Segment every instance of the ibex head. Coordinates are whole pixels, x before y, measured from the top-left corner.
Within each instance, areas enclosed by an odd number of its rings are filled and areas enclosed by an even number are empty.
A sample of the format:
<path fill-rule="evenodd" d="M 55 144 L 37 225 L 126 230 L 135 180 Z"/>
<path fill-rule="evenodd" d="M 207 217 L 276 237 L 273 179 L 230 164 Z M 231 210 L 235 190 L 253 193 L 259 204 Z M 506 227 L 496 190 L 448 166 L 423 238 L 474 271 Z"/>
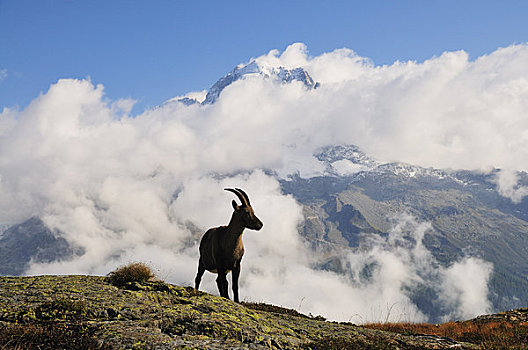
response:
<path fill-rule="evenodd" d="M 224 190 L 232 192 L 238 197 L 242 204 L 238 205 L 235 200 L 232 201 L 232 205 L 236 215 L 240 221 L 243 227 L 253 230 L 259 230 L 263 227 L 263 223 L 258 219 L 253 210 L 250 204 L 249 198 L 245 192 L 241 189 L 237 188 L 233 189 L 227 188 Z"/>

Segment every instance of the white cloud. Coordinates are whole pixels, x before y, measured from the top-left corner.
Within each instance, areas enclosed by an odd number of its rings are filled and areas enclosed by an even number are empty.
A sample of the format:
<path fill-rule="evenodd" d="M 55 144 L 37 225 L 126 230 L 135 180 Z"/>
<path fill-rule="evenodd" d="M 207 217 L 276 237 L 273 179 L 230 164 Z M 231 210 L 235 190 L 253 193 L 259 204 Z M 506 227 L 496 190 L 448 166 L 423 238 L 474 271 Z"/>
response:
<path fill-rule="evenodd" d="M 523 198 L 528 195 L 528 187 L 518 185 L 519 179 L 517 172 L 510 170 L 506 169 L 502 169 L 496 174 L 495 180 L 499 193 L 503 196 L 511 199 L 515 203 L 520 203 Z"/>
<path fill-rule="evenodd" d="M 491 264 L 480 259 L 473 258 L 469 258 L 455 264 L 447 269 L 442 271 L 443 282 L 441 286 L 442 292 L 439 297 L 445 302 L 445 306 L 451 310 L 448 314 L 444 316 L 444 320 L 463 319 L 467 319 L 473 317 L 477 314 L 482 314 L 490 311 L 491 307 L 488 297 L 488 282 L 493 268 Z"/>
<path fill-rule="evenodd" d="M 281 195 L 276 180 L 257 169 L 272 169 L 284 176 L 295 171 L 307 176 L 324 170 L 311 156 L 314 150 L 329 144 L 354 143 L 379 159 L 404 161 L 425 166 L 472 169 L 498 168 L 528 170 L 528 95 L 527 44 L 503 48 L 470 63 L 466 52 L 448 52 L 424 62 L 399 62 L 381 67 L 345 48 L 310 58 L 304 45 L 295 43 L 282 54 L 275 51 L 256 59 L 287 67 L 302 65 L 322 87 L 308 92 L 301 84 L 278 84 L 271 79 L 253 78 L 236 82 L 224 90 L 216 104 L 205 106 L 168 104 L 134 117 L 129 116 L 133 101 L 126 99 L 110 102 L 105 100 L 103 87 L 86 80 L 61 79 L 23 110 L 4 109 L 0 116 L 0 223 L 17 223 L 33 215 L 41 216 L 50 227 L 59 229 L 71 243 L 84 247 L 87 254 L 71 262 L 32 266 L 31 273 L 106 273 L 117 265 L 130 260 L 150 260 L 170 282 L 192 283 L 197 259 L 196 236 L 188 221 L 202 229 L 228 223 L 231 197 L 222 187 L 245 187 L 265 225 L 261 232 L 247 232 L 241 294 L 246 297 L 274 302 L 341 319 L 360 313 L 363 320 L 383 317 L 392 305 L 391 317 L 424 318 L 400 287 L 407 280 L 419 282 L 431 257 L 418 245 L 401 251 L 388 248 L 388 242 L 375 242 L 366 252 L 349 255 L 350 273 L 368 259 L 378 262 L 374 283 L 358 286 L 341 276 L 312 269 L 310 253 L 305 251 L 296 229 L 301 216 L 299 206 L 289 197 Z M 490 269 L 482 264 L 475 290 L 462 283 L 451 299 L 454 310 L 464 316 L 487 308 L 483 290 Z M 470 259 L 445 271 L 432 272 L 455 286 L 460 272 L 476 268 Z M 516 187 L 516 177 L 499 176 L 502 193 L 518 200 L 527 193 Z M 340 162 L 334 167 L 344 173 L 355 170 Z M 203 286 L 216 293 L 214 281 L 210 278 Z M 211 174 L 232 174 L 221 179 Z M 472 304 L 468 295 L 479 301 Z"/>
<path fill-rule="evenodd" d="M 428 222 L 418 222 L 411 216 L 404 214 L 394 218 L 393 228 L 387 237 L 364 235 L 358 251 L 349 252 L 346 257 L 346 273 L 354 282 L 347 294 L 355 302 L 349 306 L 357 312 L 357 321 L 423 321 L 427 320 L 427 316 L 417 307 L 410 293 L 405 292 L 419 286 L 430 288 L 438 294 L 436 299 L 429 302 L 445 307 L 446 311 L 442 318 L 446 320 L 457 319 L 465 319 L 489 311 L 490 307 L 487 294 L 489 277 L 492 271 L 492 265 L 477 258 L 467 257 L 444 268 L 423 245 L 424 234 L 432 229 Z M 465 279 L 468 273 L 472 274 L 471 279 Z"/>
<path fill-rule="evenodd" d="M 342 143 L 356 144 L 378 159 L 402 161 L 427 167 L 488 170 L 494 168 L 528 170 L 528 121 L 525 117 L 528 110 L 528 70 L 525 63 L 528 59 L 528 46 L 524 44 L 503 48 L 470 62 L 465 51 L 447 52 L 424 62 L 397 62 L 389 66 L 376 66 L 368 59 L 359 56 L 349 49 L 341 49 L 315 57 L 309 57 L 305 45 L 297 43 L 291 46 L 281 54 L 275 50 L 257 59 L 279 66 L 303 66 L 321 86 L 317 91 L 295 95 L 293 86 L 270 90 L 266 85 L 257 89 L 248 81 L 229 88 L 230 92 L 223 95 L 225 105 L 240 96 L 243 101 L 259 100 L 254 109 L 237 105 L 238 109 L 248 111 L 256 119 L 265 117 L 267 110 L 260 106 L 274 106 L 269 112 L 275 114 L 274 128 L 282 128 L 283 144 L 296 144 L 296 149 L 308 155 L 319 145 Z M 283 160 L 291 153 L 283 149 Z M 275 136 L 279 130 L 265 130 Z M 281 96 L 274 95 L 278 90 Z"/>
<path fill-rule="evenodd" d="M 8 76 L 7 69 L 0 69 L 0 82 L 6 78 Z"/>

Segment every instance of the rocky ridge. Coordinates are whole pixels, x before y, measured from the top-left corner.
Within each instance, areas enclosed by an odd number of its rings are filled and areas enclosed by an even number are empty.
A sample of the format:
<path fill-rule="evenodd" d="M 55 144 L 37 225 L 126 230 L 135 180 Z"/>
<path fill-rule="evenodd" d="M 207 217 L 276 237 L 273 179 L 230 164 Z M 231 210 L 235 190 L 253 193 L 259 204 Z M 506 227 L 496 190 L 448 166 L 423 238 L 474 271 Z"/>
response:
<path fill-rule="evenodd" d="M 475 345 L 459 342 L 446 338 L 428 335 L 406 335 L 364 328 L 350 323 L 325 322 L 321 317 L 306 316 L 291 310 L 264 304 L 247 303 L 240 304 L 212 295 L 197 291 L 190 287 L 180 287 L 159 281 L 140 283 L 130 283 L 121 288 L 110 285 L 105 277 L 89 276 L 33 276 L 29 277 L 0 277 L 0 343 L 7 344 L 7 348 L 23 348 L 30 342 L 40 342 L 39 348 L 68 348 L 131 349 L 293 349 L 323 349 L 337 340 L 349 348 L 378 349 L 475 349 Z"/>

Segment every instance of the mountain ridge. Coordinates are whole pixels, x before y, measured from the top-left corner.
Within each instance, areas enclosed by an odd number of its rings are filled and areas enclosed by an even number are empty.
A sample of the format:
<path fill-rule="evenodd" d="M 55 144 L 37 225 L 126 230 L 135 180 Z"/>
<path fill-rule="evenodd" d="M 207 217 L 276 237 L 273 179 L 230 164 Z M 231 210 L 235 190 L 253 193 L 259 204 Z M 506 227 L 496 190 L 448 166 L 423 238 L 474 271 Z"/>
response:
<path fill-rule="evenodd" d="M 131 282 L 119 288 L 109 284 L 105 277 L 73 275 L 60 276 L 0 277 L 2 307 L 0 311 L 0 339 L 7 341 L 15 348 L 38 345 L 41 349 L 79 347 L 79 344 L 90 344 L 90 348 L 109 349 L 178 349 L 191 347 L 197 349 L 323 349 L 323 344 L 333 341 L 346 344 L 347 348 L 386 349 L 444 349 L 456 347 L 462 349 L 476 349 L 477 345 L 456 341 L 443 337 L 427 335 L 406 335 L 363 328 L 350 323 L 327 322 L 319 317 L 306 316 L 284 308 L 258 303 L 246 303 L 238 304 L 220 297 L 197 291 L 190 287 L 181 287 L 160 281 L 146 282 Z"/>
<path fill-rule="evenodd" d="M 300 227 L 300 234 L 310 242 L 311 248 L 326 258 L 320 262 L 319 268 L 345 274 L 343 267 L 348 253 L 360 249 L 361 242 L 368 242 L 369 237 L 384 237 L 394 228 L 393 216 L 409 215 L 419 222 L 431 223 L 423 238 L 423 244 L 438 263 L 446 268 L 466 257 L 476 257 L 493 264 L 493 270 L 489 282 L 489 299 L 494 310 L 522 307 L 522 300 L 528 300 L 528 223 L 528 199 L 515 203 L 504 197 L 498 192 L 494 173 L 488 174 L 466 171 L 446 171 L 399 163 L 383 163 L 374 161 L 365 155 L 355 146 L 339 146 L 327 148 L 316 156 L 325 163 L 327 171 L 324 175 L 304 178 L 296 175 L 280 181 L 283 193 L 292 195 L 304 208 L 304 220 Z M 435 305 L 435 288 L 427 287 L 428 292 L 422 296 L 414 293 L 409 294 L 414 303 L 422 306 L 432 322 L 440 322 L 443 314 L 441 303 Z M 362 170 L 341 176 L 332 170 L 332 164 L 343 159 L 362 166 Z M 357 229 L 358 216 L 363 223 L 361 231 Z M 526 173 L 521 173 L 520 180 L 526 182 Z M 339 208 L 332 204 L 336 202 L 340 203 Z"/>

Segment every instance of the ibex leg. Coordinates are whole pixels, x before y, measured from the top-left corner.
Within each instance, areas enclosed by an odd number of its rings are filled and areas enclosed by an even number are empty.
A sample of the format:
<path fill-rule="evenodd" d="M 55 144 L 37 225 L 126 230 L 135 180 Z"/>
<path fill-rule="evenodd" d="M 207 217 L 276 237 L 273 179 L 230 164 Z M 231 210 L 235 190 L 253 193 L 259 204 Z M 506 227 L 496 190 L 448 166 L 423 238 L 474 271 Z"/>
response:
<path fill-rule="evenodd" d="M 198 271 L 195 280 L 195 289 L 199 290 L 199 284 L 200 286 L 201 279 L 205 271 L 205 269 L 203 266 L 200 259 L 198 267 Z"/>
<path fill-rule="evenodd" d="M 218 271 L 218 276 L 216 280 L 219 291 L 221 296 L 226 298 L 229 299 L 228 290 L 228 282 L 226 277 L 226 273 L 222 271 Z"/>
<path fill-rule="evenodd" d="M 235 265 L 235 267 L 232 272 L 232 288 L 234 296 L 234 301 L 238 303 L 239 301 L 238 287 L 238 283 L 240 272 L 240 261 L 238 261 Z"/>

